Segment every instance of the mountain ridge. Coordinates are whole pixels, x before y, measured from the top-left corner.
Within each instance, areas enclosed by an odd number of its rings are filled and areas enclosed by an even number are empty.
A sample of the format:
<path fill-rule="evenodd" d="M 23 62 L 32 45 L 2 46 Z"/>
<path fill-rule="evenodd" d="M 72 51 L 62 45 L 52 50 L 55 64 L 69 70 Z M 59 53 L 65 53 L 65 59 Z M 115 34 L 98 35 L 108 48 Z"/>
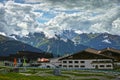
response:
<path fill-rule="evenodd" d="M 0 56 L 8 56 L 10 54 L 14 54 L 18 52 L 19 51 L 32 51 L 39 52 L 43 52 L 43 51 L 32 46 L 31 46 L 28 44 L 18 41 L 15 40 L 8 37 L 7 37 L 0 35 Z"/>
<path fill-rule="evenodd" d="M 31 33 L 26 37 L 22 37 L 22 38 L 18 36 L 17 35 L 17 39 L 31 45 L 40 49 L 44 51 L 46 51 L 54 54 L 63 55 L 69 53 L 69 54 L 72 53 L 79 52 L 77 51 L 83 50 L 89 47 L 92 48 L 98 49 L 102 49 L 108 47 L 119 49 L 120 49 L 119 45 L 120 43 L 120 36 L 116 35 L 114 35 L 107 33 L 83 33 L 79 34 L 77 33 L 73 30 L 64 30 L 63 32 L 59 34 L 54 34 L 56 35 L 52 38 L 47 38 L 43 32 L 39 33 Z M 110 43 L 111 42 L 113 43 Z M 103 46 L 100 46 L 101 45 Z"/>
<path fill-rule="evenodd" d="M 64 30 L 63 32 L 59 34 L 55 34 L 55 37 L 51 38 L 45 37 L 47 36 L 43 33 L 45 32 L 35 33 L 30 33 L 26 36 L 21 37 L 21 36 L 12 34 L 11 37 L 13 37 L 19 41 L 20 41 L 24 43 L 28 44 L 36 48 L 40 49 L 45 52 L 53 53 L 55 56 L 58 55 L 62 56 L 63 55 L 67 54 L 71 54 L 85 49 L 89 47 L 90 48 L 99 49 L 103 49 L 109 47 L 117 49 L 120 49 L 120 36 L 118 35 L 114 35 L 107 33 L 83 33 L 79 34 L 77 33 L 73 30 Z"/>

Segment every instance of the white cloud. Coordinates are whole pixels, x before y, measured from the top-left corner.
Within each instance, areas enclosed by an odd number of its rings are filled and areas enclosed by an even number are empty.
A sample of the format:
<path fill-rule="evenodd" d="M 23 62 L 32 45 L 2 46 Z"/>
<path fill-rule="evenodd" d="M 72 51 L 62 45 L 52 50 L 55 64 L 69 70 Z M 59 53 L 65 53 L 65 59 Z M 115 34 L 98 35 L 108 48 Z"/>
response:
<path fill-rule="evenodd" d="M 25 0 L 26 3 L 36 3 L 41 2 L 41 0 Z"/>
<path fill-rule="evenodd" d="M 116 21 L 120 16 L 119 12 L 120 14 L 120 6 L 119 6 L 117 7 L 116 7 L 106 11 L 105 14 L 100 15 L 90 19 L 93 23 L 93 24 L 89 29 L 90 31 L 97 32 L 106 32 L 114 34 L 118 34 L 116 32 L 117 29 L 117 32 L 119 28 L 118 26 L 115 31 L 114 23 L 116 25 L 119 25 L 118 21 L 117 23 L 113 22 Z"/>
<path fill-rule="evenodd" d="M 22 30 L 21 33 L 21 35 L 25 36 L 29 34 L 30 33 L 26 30 Z"/>
<path fill-rule="evenodd" d="M 92 15 L 93 14 L 95 13 L 91 11 L 85 11 L 77 13 L 70 14 L 64 13 L 64 12 L 58 15 L 54 18 L 52 19 L 47 23 L 45 24 L 49 27 L 46 28 L 54 30 L 53 29 L 60 31 L 58 30 L 66 29 L 70 29 L 79 30 L 85 32 L 98 32 L 96 33 L 106 32 L 114 34 L 117 34 L 118 33 L 119 25 L 118 27 L 119 23 L 118 21 L 116 22 L 115 23 L 114 20 L 116 20 L 120 15 L 120 7 L 118 6 L 117 6 L 110 9 L 105 10 L 107 11 L 103 10 L 102 13 L 100 9 L 100 13 L 99 10 L 97 10 L 99 11 L 97 12 L 101 14 L 96 16 Z M 112 26 L 112 23 L 114 22 L 114 24 L 118 26 L 115 31 L 113 24 Z M 117 33 L 116 31 L 117 29 Z"/>
<path fill-rule="evenodd" d="M 120 28 L 120 18 L 119 18 L 115 20 L 114 20 L 112 24 L 113 28 L 112 26 L 111 33 L 114 34 L 120 35 L 120 30 L 119 32 Z"/>
<path fill-rule="evenodd" d="M 29 32 L 39 32 L 44 31 L 45 34 L 46 32 L 46 36 L 53 37 L 55 32 L 59 32 L 62 30 L 68 29 L 72 29 L 76 30 L 77 33 L 88 32 L 108 32 L 114 34 L 119 34 L 120 32 L 118 31 L 120 28 L 120 11 L 119 0 L 87 0 L 89 1 L 83 0 L 25 0 L 24 4 L 22 4 L 13 2 L 15 1 L 9 1 L 5 3 L 4 4 L 0 3 L 0 32 L 3 32 L 8 35 L 14 34 L 26 36 Z M 44 12 L 53 14 L 56 16 L 50 19 L 49 19 L 42 17 L 44 14 Z M 39 22 L 35 20 L 40 18 L 48 20 L 48 22 L 43 23 L 39 23 Z M 64 11 L 72 11 L 75 13 L 71 13 L 69 14 L 66 12 Z M 36 3 L 36 4 L 29 4 L 29 3 L 35 3 Z M 75 10 L 79 12 L 74 12 L 73 9 L 74 10 Z M 35 12 L 33 11 L 38 10 L 38 12 Z M 38 5 L 37 3 L 40 2 L 39 3 Z"/>
<path fill-rule="evenodd" d="M 4 4 L 0 3 L 0 8 L 4 6 L 2 5 Z"/>
<path fill-rule="evenodd" d="M 14 33 L 18 35 L 25 35 L 29 33 L 30 32 L 34 32 L 34 28 L 39 24 L 36 22 L 36 18 L 41 16 L 41 13 L 37 13 L 33 12 L 32 7 L 32 5 L 28 4 L 24 4 L 14 3 L 13 1 L 9 1 L 7 2 L 6 2 L 4 7 L 2 8 L 0 8 L 1 12 L 0 11 L 1 16 L 0 14 L 0 19 L 1 23 L 0 21 L 0 26 L 2 29 L 0 31 L 3 32 L 4 32 L 8 35 L 10 35 Z"/>
<path fill-rule="evenodd" d="M 19 23 L 18 22 L 17 26 L 23 29 L 27 29 L 28 28 L 27 23 L 23 22 Z"/>
<path fill-rule="evenodd" d="M 55 8 L 57 7 L 58 9 L 58 7 L 66 9 L 90 9 L 103 8 L 107 8 L 117 5 L 115 4 L 120 2 L 119 0 L 25 0 L 26 3 L 39 3 L 37 2 L 44 3 L 50 3 L 48 4 Z"/>

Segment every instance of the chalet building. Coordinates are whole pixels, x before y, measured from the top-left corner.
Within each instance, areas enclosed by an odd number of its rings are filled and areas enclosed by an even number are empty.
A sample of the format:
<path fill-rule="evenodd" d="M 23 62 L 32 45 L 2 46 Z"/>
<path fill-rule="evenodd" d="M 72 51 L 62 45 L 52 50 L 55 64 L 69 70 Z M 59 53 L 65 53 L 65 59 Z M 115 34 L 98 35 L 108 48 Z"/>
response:
<path fill-rule="evenodd" d="M 120 60 L 120 50 L 115 49 L 111 48 L 107 48 L 102 50 L 101 51 L 100 49 L 99 54 L 105 55 L 111 57 L 112 57 L 117 61 L 119 62 Z"/>
<path fill-rule="evenodd" d="M 111 48 L 108 48 L 104 49 L 100 51 L 99 50 L 99 54 L 105 55 L 111 57 L 115 58 L 114 59 L 114 68 L 117 69 L 115 68 L 120 68 L 120 50 L 115 49 Z"/>
<path fill-rule="evenodd" d="M 97 50 L 90 48 L 84 50 L 83 51 L 70 55 L 60 58 L 59 60 L 61 63 L 62 68 L 78 68 L 93 69 L 111 69 L 116 68 L 116 66 L 120 68 L 120 50 L 115 49 L 111 48 L 106 48 L 101 50 Z"/>
<path fill-rule="evenodd" d="M 70 55 L 66 57 L 64 57 L 58 60 L 62 61 L 61 62 L 61 67 L 64 68 L 76 68 L 91 69 L 113 69 L 113 60 L 114 58 L 104 55 L 100 54 L 99 53 L 98 55 L 99 51 L 92 49 L 88 48 L 90 49 L 87 49 L 83 51 Z"/>

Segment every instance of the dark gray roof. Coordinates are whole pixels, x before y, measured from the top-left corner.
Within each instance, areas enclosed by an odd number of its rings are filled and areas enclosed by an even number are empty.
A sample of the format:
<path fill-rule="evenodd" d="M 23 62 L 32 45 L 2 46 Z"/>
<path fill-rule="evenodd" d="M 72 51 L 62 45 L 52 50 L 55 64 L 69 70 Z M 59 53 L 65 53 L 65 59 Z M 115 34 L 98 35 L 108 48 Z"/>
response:
<path fill-rule="evenodd" d="M 69 55 L 61 58 L 58 60 L 69 59 L 113 59 L 115 58 L 104 55 L 96 53 L 93 53 L 85 50 L 71 55 Z"/>

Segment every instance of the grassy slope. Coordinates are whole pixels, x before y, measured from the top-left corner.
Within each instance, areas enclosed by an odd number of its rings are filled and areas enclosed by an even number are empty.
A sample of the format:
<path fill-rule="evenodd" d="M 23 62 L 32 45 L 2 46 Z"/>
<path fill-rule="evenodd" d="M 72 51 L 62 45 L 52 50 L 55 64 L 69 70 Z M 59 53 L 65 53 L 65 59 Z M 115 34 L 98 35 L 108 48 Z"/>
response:
<path fill-rule="evenodd" d="M 69 71 L 63 70 L 61 71 L 62 75 L 61 76 L 57 76 L 53 75 L 53 70 L 51 69 L 27 69 L 27 70 L 26 72 L 16 73 L 10 72 L 6 72 L 6 73 L 2 71 L 0 71 L 0 80 L 74 80 L 72 79 L 77 80 L 100 80 L 100 78 L 102 78 L 106 80 L 114 80 L 115 78 L 115 76 L 106 74 L 104 73 L 96 73 L 92 72 L 78 71 Z M 2 66 L 0 69 L 4 69 L 6 68 L 2 68 Z M 6 69 L 10 69 L 12 68 L 8 68 Z"/>
<path fill-rule="evenodd" d="M 64 76 L 50 76 L 46 77 L 42 76 L 28 76 L 22 75 L 18 73 L 7 73 L 5 74 L 0 74 L 0 80 L 60 80 L 64 79 L 64 80 L 68 78 Z"/>

